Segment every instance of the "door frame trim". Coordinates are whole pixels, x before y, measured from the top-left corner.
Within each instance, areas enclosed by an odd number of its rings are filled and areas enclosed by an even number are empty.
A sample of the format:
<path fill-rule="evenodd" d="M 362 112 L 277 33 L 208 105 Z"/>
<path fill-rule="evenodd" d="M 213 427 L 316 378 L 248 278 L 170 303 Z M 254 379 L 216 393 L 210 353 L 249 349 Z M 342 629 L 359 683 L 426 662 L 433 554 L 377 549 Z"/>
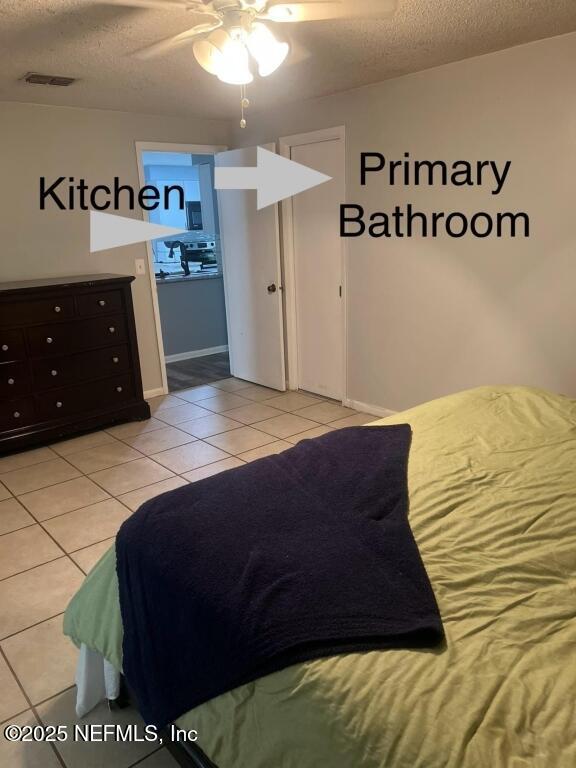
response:
<path fill-rule="evenodd" d="M 281 201 L 282 227 L 282 245 L 284 273 L 283 277 L 286 331 L 286 352 L 288 372 L 288 389 L 293 390 L 298 389 L 299 380 L 295 267 L 295 257 L 293 227 L 293 208 L 292 197 Z M 344 125 L 310 132 L 281 137 L 278 141 L 280 155 L 290 160 L 292 147 L 335 140 L 341 140 L 341 156 L 344 173 L 344 193 L 347 198 L 346 137 L 346 130 Z M 347 345 L 348 329 L 348 247 L 345 239 L 341 238 L 342 314 L 341 338 L 342 342 L 342 403 L 347 399 L 348 387 Z"/>
<path fill-rule="evenodd" d="M 172 152 L 190 154 L 199 154 L 214 155 L 228 148 L 221 145 L 208 145 L 160 142 L 135 141 L 135 147 L 140 187 L 146 184 L 142 155 L 143 151 Z M 146 240 L 148 274 L 153 308 L 153 313 L 159 362 L 161 371 L 162 393 L 167 395 L 168 387 L 166 365 L 166 360 L 161 323 L 157 287 L 153 265 L 154 257 L 151 241 Z M 142 208 L 143 221 L 149 221 L 149 213 Z"/>

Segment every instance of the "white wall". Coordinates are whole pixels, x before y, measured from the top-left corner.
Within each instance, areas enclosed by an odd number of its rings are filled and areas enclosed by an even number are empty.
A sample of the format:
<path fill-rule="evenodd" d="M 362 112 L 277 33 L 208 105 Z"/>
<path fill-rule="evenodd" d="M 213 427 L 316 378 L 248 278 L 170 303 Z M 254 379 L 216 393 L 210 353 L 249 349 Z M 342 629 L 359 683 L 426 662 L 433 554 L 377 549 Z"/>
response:
<path fill-rule="evenodd" d="M 111 183 L 115 175 L 123 182 L 139 188 L 135 141 L 227 145 L 229 141 L 229 124 L 224 121 L 132 114 L 118 112 L 2 102 L 0 106 L 0 166 L 2 177 L 0 188 L 0 281 L 108 272 L 134 275 L 134 258 L 147 256 L 144 243 L 93 254 L 89 254 L 89 221 L 87 211 L 64 212 L 54 209 L 39 211 L 39 177 L 43 175 L 54 180 L 61 175 L 85 178 L 88 184 Z M 161 375 L 153 316 L 151 291 L 148 276 L 141 276 L 132 283 L 144 387 L 148 391 L 161 387 Z M 120 210 L 119 214 L 142 217 L 142 213 Z"/>
<path fill-rule="evenodd" d="M 525 210 L 531 215 L 533 233 L 530 239 L 369 239 L 349 240 L 349 333 L 348 396 L 357 401 L 397 409 L 468 387 L 492 383 L 531 384 L 576 396 L 576 121 L 576 34 L 570 34 L 422 72 L 373 86 L 249 116 L 249 129 L 235 133 L 235 146 L 263 143 L 285 135 L 343 124 L 347 125 L 348 201 L 364 205 L 367 211 L 386 211 L 409 201 L 424 211 Z M 361 188 L 359 178 L 360 151 L 380 151 L 390 158 L 401 158 L 405 150 L 417 159 L 513 160 L 505 190 L 496 198 L 483 189 L 391 188 L 376 180 Z"/>
<path fill-rule="evenodd" d="M 400 408 L 463 388 L 486 383 L 526 383 L 576 395 L 576 236 L 575 232 L 576 126 L 576 34 L 570 34 L 447 66 L 268 113 L 251 114 L 247 131 L 236 130 L 235 145 L 262 143 L 284 135 L 345 123 L 348 142 L 348 201 L 363 204 L 367 210 L 386 210 L 409 201 L 424 210 L 525 210 L 531 214 L 533 234 L 530 240 L 417 240 L 349 240 L 349 398 L 385 407 Z M 134 273 L 134 258 L 147 256 L 144 244 L 91 255 L 88 251 L 88 214 L 38 210 L 38 176 L 83 176 L 91 185 L 114 177 L 138 186 L 135 140 L 233 145 L 232 123 L 0 102 L 0 243 L 0 280 L 101 272 Z M 377 150 L 394 159 L 409 151 L 414 158 L 513 160 L 511 176 L 501 196 L 492 197 L 483 190 L 391 189 L 376 180 L 361 189 L 357 170 L 360 151 Z M 148 276 L 137 278 L 133 286 L 145 389 L 161 386 Z"/>

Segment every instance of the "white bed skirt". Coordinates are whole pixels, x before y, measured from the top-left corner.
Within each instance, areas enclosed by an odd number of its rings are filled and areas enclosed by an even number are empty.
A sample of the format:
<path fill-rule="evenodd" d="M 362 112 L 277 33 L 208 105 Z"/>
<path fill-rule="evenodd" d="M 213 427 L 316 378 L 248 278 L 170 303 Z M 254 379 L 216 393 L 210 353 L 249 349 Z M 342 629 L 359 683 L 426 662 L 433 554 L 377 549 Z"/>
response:
<path fill-rule="evenodd" d="M 90 649 L 82 643 L 76 670 L 76 682 L 77 688 L 76 713 L 78 717 L 83 717 L 101 702 L 105 700 L 112 700 L 118 698 L 120 691 L 120 672 L 113 667 L 100 653 Z"/>

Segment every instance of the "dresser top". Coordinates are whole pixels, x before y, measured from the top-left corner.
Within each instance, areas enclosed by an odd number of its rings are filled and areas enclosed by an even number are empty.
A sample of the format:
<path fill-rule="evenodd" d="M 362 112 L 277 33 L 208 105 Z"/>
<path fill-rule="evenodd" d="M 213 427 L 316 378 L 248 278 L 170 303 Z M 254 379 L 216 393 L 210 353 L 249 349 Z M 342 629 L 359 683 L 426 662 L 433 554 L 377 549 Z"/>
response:
<path fill-rule="evenodd" d="M 133 282 L 135 276 L 127 275 L 105 274 L 97 274 L 95 275 L 82 275 L 8 282 L 0 282 L 0 294 L 20 291 L 24 292 L 42 289 L 74 287 L 88 287 L 95 284 L 107 284 Z"/>

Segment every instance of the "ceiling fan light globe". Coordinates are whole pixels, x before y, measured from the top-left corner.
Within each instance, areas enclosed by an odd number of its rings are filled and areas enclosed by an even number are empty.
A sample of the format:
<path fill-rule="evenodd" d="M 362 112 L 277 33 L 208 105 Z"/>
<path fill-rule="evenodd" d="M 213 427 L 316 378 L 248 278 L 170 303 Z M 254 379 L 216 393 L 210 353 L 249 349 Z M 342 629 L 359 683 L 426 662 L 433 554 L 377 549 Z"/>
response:
<path fill-rule="evenodd" d="M 284 61 L 289 53 L 290 47 L 287 42 L 279 42 L 265 25 L 260 23 L 254 23 L 246 41 L 247 46 L 250 53 L 257 62 L 259 74 L 264 77 L 268 76 L 278 69 Z"/>
<path fill-rule="evenodd" d="M 247 85 L 253 82 L 254 77 L 248 68 L 242 71 L 230 69 L 225 69 L 217 75 L 218 78 L 221 82 L 232 85 Z"/>
<path fill-rule="evenodd" d="M 234 85 L 245 85 L 251 83 L 254 78 L 250 70 L 248 52 L 241 39 L 230 38 L 222 52 L 222 56 L 218 66 L 217 77 L 223 82 Z"/>
<path fill-rule="evenodd" d="M 198 63 L 210 74 L 217 75 L 222 66 L 222 59 L 229 45 L 233 42 L 228 33 L 224 29 L 220 28 L 211 32 L 209 36 L 199 40 L 194 43 L 193 48 L 194 55 Z"/>
<path fill-rule="evenodd" d="M 285 5 L 278 5 L 272 7 L 268 9 L 267 14 L 270 19 L 274 21 L 285 22 L 292 21 L 296 20 L 293 10 L 289 6 Z"/>
<path fill-rule="evenodd" d="M 249 67 L 249 60 L 248 53 L 243 43 L 238 39 L 233 38 L 224 30 L 218 29 L 203 40 L 196 42 L 193 47 L 195 58 L 202 67 L 211 74 L 217 76 L 219 80 L 228 84 L 241 85 L 249 84 L 254 79 Z"/>
<path fill-rule="evenodd" d="M 213 75 L 217 75 L 219 68 L 222 55 L 219 49 L 207 40 L 201 40 L 194 43 L 193 48 L 193 53 L 199 65 L 206 71 Z"/>

